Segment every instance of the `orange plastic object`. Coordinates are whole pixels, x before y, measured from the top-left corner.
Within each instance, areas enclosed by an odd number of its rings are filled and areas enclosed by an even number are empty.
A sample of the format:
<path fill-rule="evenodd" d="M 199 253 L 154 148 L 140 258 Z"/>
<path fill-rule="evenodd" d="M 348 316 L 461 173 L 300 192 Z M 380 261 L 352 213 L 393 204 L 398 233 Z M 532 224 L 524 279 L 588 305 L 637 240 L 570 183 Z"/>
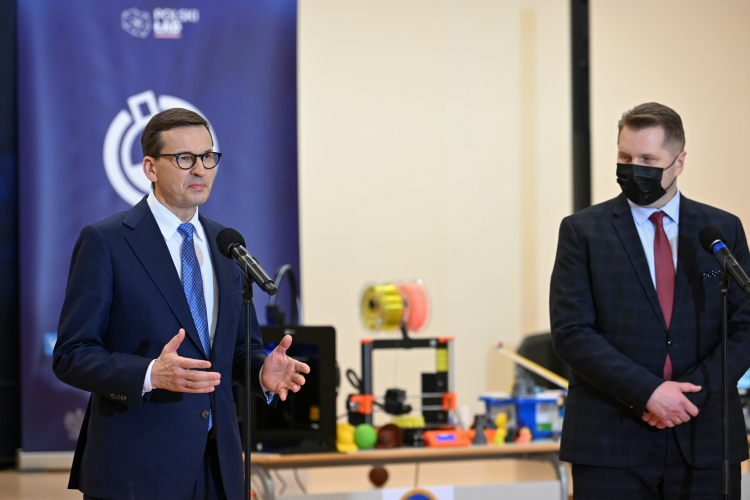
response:
<path fill-rule="evenodd" d="M 432 447 L 457 447 L 470 446 L 472 442 L 467 431 L 458 429 L 454 430 L 434 430 L 424 432 L 423 438 L 426 445 Z"/>
<path fill-rule="evenodd" d="M 519 444 L 526 444 L 530 442 L 532 438 L 531 431 L 527 427 L 523 427 L 519 432 L 517 437 L 513 437 L 513 441 Z"/>
<path fill-rule="evenodd" d="M 364 338 L 361 340 L 361 344 L 364 344 L 373 343 L 373 339 L 371 338 Z"/>
<path fill-rule="evenodd" d="M 438 337 L 438 342 L 441 343 L 446 343 L 449 341 L 453 341 L 456 339 L 452 336 L 445 336 L 443 337 Z"/>
<path fill-rule="evenodd" d="M 372 409 L 373 403 L 375 399 L 374 395 L 360 394 L 350 396 L 350 401 L 358 404 L 359 406 L 357 412 L 363 414 L 372 414 Z"/>
<path fill-rule="evenodd" d="M 407 330 L 413 332 L 417 332 L 425 326 L 429 317 L 430 311 L 430 303 L 428 294 L 426 289 L 421 282 L 409 282 L 400 284 L 399 283 L 398 288 L 405 300 L 405 305 L 404 318 Z"/>
<path fill-rule="evenodd" d="M 455 393 L 445 392 L 442 397 L 442 406 L 444 411 L 456 410 L 457 408 L 456 397 Z"/>

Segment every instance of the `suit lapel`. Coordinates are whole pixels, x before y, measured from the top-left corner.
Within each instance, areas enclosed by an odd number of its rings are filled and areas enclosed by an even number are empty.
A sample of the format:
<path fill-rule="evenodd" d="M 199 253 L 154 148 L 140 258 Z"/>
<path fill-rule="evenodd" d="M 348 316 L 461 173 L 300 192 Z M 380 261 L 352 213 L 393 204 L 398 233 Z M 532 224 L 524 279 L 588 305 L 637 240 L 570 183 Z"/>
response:
<path fill-rule="evenodd" d="M 181 282 L 163 236 L 145 198 L 130 210 L 122 223 L 133 230 L 125 235 L 126 240 L 149 275 L 183 328 L 200 353 L 205 357 L 200 339 L 189 308 Z"/>
<path fill-rule="evenodd" d="M 678 252 L 677 267 L 675 281 L 675 289 L 673 313 L 674 318 L 678 307 L 684 296 L 688 285 L 688 281 L 692 268 L 695 264 L 696 260 L 696 251 L 695 242 L 698 241 L 698 223 L 694 208 L 690 200 L 681 195 L 678 244 Z"/>
<path fill-rule="evenodd" d="M 667 331 L 667 327 L 654 285 L 646 258 L 641 240 L 635 225 L 630 208 L 624 195 L 622 194 L 616 198 L 613 213 L 613 223 L 620 239 L 629 257 L 639 279 L 656 315 L 665 331 Z"/>
<path fill-rule="evenodd" d="M 217 357 L 220 350 L 227 344 L 234 350 L 234 338 L 232 337 L 229 342 L 225 340 L 221 339 L 227 329 L 225 325 L 231 315 L 233 303 L 230 297 L 232 285 L 232 266 L 236 265 L 233 261 L 222 255 L 218 249 L 216 242 L 218 231 L 216 224 L 199 214 L 199 218 L 207 237 L 211 255 L 213 270 L 216 278 L 217 288 L 214 292 L 218 298 L 218 310 L 214 341 L 212 348 L 211 358 Z"/>

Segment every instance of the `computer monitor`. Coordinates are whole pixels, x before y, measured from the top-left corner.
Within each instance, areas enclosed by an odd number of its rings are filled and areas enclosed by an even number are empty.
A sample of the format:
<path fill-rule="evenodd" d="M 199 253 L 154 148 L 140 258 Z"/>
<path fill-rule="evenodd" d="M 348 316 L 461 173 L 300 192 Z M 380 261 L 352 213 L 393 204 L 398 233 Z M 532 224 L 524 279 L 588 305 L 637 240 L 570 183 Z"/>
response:
<path fill-rule="evenodd" d="M 278 327 L 269 327 L 262 326 L 261 330 L 265 349 L 270 353 L 287 333 L 292 336 L 292 344 L 286 353 L 291 357 L 310 365 L 310 373 L 305 375 L 306 383 L 298 393 L 289 393 L 286 402 L 279 401 L 275 408 L 262 403 L 258 398 L 253 399 L 251 423 L 251 443 L 254 451 L 295 452 L 335 450 L 336 428 L 336 390 L 335 331 L 333 327 L 296 326 Z"/>

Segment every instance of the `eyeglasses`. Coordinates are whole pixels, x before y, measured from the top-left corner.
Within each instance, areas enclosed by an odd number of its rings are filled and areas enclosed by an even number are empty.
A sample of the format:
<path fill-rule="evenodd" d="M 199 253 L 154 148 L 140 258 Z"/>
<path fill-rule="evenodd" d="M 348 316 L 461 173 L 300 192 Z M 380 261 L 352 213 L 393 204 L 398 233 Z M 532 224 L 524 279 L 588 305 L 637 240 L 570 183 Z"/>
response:
<path fill-rule="evenodd" d="M 196 162 L 197 158 L 201 158 L 202 163 L 205 169 L 214 169 L 218 164 L 223 153 L 214 152 L 210 152 L 200 155 L 196 155 L 189 152 L 180 152 L 182 153 L 170 154 L 156 154 L 151 156 L 156 158 L 160 157 L 169 156 L 176 158 L 177 167 L 183 170 L 188 170 L 192 169 Z"/>

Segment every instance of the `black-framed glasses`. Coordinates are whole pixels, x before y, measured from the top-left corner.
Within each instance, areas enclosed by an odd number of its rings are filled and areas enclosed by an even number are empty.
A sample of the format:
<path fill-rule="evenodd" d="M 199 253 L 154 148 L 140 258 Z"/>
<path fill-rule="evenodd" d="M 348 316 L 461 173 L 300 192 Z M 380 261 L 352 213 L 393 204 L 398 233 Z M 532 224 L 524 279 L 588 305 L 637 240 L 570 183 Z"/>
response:
<path fill-rule="evenodd" d="M 210 152 L 198 155 L 188 152 L 180 152 L 182 153 L 170 154 L 156 154 L 151 156 L 157 158 L 167 156 L 175 157 L 178 168 L 184 170 L 188 170 L 192 169 L 196 162 L 197 158 L 201 158 L 202 163 L 205 169 L 214 169 L 218 164 L 223 153 L 214 152 Z"/>

